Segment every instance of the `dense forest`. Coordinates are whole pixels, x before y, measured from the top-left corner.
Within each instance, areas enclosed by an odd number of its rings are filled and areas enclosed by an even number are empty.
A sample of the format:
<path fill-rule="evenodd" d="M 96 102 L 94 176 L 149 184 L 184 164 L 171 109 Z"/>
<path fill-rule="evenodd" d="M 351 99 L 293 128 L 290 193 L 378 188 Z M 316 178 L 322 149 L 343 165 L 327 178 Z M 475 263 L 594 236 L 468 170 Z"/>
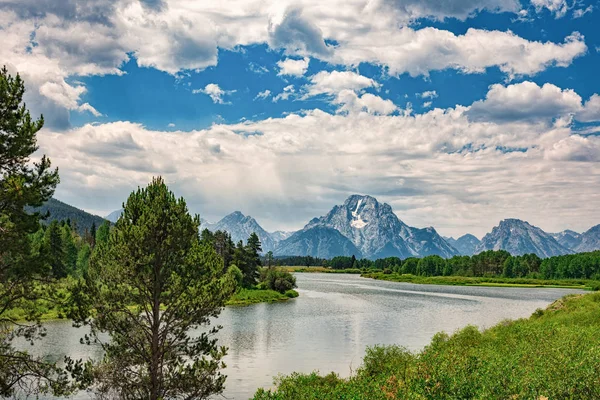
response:
<path fill-rule="evenodd" d="M 496 251 L 490 250 L 471 256 L 456 256 L 446 259 L 436 255 L 419 258 L 412 257 L 402 260 L 396 257 L 373 260 L 342 256 L 335 257 L 329 260 L 307 257 L 290 257 L 274 260 L 277 265 L 321 266 L 336 269 L 358 269 L 362 271 L 376 270 L 391 273 L 409 274 L 423 276 L 455 276 L 478 277 L 530 278 L 543 279 L 587 279 L 600 280 L 600 251 L 556 256 L 543 259 L 534 254 L 527 254 L 520 256 L 513 256 L 503 250 Z"/>

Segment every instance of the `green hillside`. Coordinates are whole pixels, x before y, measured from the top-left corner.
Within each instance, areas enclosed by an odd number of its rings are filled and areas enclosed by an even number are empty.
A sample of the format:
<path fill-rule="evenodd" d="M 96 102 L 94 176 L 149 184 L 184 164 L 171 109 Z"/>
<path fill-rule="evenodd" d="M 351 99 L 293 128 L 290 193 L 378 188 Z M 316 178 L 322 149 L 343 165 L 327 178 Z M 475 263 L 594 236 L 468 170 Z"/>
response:
<path fill-rule="evenodd" d="M 104 218 L 89 213 L 60 201 L 52 198 L 42 206 L 32 210 L 35 211 L 39 211 L 43 216 L 48 212 L 51 214 L 47 218 L 42 221 L 42 223 L 47 224 L 54 220 L 65 220 L 69 219 L 76 223 L 78 233 L 83 234 L 87 228 L 89 230 L 94 222 L 98 228 L 105 220 Z"/>

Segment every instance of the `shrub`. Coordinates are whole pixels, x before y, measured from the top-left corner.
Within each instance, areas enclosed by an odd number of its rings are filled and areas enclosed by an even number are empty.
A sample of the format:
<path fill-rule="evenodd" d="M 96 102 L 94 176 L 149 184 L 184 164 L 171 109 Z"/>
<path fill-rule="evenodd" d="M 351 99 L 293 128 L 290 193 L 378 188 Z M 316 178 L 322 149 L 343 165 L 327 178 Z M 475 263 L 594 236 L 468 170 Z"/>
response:
<path fill-rule="evenodd" d="M 273 268 L 269 268 L 264 275 L 264 278 L 263 282 L 268 289 L 274 290 L 281 293 L 284 293 L 297 287 L 296 284 L 296 280 L 294 276 L 288 272 L 282 269 Z"/>

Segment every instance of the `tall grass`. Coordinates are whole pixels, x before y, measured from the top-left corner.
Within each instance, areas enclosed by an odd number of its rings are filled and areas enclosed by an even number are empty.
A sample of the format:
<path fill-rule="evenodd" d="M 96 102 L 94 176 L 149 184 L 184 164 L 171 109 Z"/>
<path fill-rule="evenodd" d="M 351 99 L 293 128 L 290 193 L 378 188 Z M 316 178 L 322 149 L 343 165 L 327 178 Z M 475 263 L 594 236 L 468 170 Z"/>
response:
<path fill-rule="evenodd" d="M 584 295 L 571 295 L 557 301 L 544 310 L 538 310 L 528 319 L 503 322 L 483 332 L 470 325 L 452 335 L 441 333 L 435 335 L 430 344 L 419 353 L 412 353 L 398 346 L 377 346 L 367 349 L 363 364 L 350 379 L 343 379 L 334 374 L 322 376 L 317 373 L 282 376 L 276 380 L 276 389 L 272 391 L 259 390 L 253 399 L 315 399 L 485 399 L 600 399 L 600 292 Z"/>

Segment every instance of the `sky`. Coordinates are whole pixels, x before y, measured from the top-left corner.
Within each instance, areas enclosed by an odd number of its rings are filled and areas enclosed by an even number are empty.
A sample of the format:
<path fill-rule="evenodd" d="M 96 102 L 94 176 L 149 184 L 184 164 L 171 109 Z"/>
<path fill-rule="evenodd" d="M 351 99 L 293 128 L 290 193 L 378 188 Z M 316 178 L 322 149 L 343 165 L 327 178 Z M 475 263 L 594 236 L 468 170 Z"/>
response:
<path fill-rule="evenodd" d="M 581 232 L 600 222 L 600 1 L 560 0 L 327 0 L 235 0 L 223 2 L 183 0 L 0 0 L 0 61 L 13 73 L 20 73 L 26 83 L 26 104 L 36 118 L 43 113 L 45 125 L 38 135 L 38 158 L 45 153 L 60 170 L 61 182 L 54 197 L 101 216 L 120 208 L 130 192 L 160 174 L 176 194 L 185 198 L 191 211 L 213 222 L 236 209 L 254 217 L 267 230 L 296 230 L 353 194 L 368 194 L 391 205 L 401 220 L 415 227 L 434 226 L 440 234 L 456 237 L 468 232 L 480 237 L 505 218 L 521 218 L 549 232 L 571 229 Z"/>

